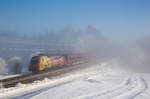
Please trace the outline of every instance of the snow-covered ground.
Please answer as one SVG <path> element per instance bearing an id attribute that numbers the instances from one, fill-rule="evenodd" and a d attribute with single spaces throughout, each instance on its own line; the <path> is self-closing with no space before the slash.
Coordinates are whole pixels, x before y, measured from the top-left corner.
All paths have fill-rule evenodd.
<path id="1" fill-rule="evenodd" d="M 150 99 L 150 87 L 149 89 L 150 83 L 150 74 L 142 73 L 137 73 L 118 68 L 114 62 L 108 62 L 104 63 L 98 64 L 82 70 L 70 73 L 63 75 L 50 79 L 46 78 L 42 81 L 35 81 L 34 83 L 28 84 L 19 84 L 15 87 L 10 88 L 6 88 L 0 89 L 0 98 L 3 99 L 11 98 L 18 99 L 107 99 L 128 99 L 132 98 L 139 99 Z"/>
<path id="2" fill-rule="evenodd" d="M 0 79 L 4 79 L 14 77 L 21 76 L 23 74 L 17 74 L 15 75 L 7 75 L 1 76 L 0 74 Z"/>

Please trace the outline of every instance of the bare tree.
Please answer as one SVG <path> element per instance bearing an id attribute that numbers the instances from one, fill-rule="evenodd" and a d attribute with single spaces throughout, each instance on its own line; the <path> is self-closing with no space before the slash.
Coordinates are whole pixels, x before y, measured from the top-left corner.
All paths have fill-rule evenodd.
<path id="1" fill-rule="evenodd" d="M 2 58 L 0 58 L 0 72 L 2 72 L 7 64 L 6 63 L 4 59 Z"/>
<path id="2" fill-rule="evenodd" d="M 15 56 L 11 58 L 10 59 L 8 62 L 9 66 L 8 64 L 8 74 L 17 74 L 21 73 L 22 69 L 22 61 L 21 57 Z"/>

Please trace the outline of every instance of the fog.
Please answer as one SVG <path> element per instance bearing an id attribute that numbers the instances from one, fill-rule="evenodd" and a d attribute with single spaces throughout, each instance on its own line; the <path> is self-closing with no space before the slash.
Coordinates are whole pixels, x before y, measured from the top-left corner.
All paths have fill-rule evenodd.
<path id="1" fill-rule="evenodd" d="M 114 41 L 107 37 L 102 33 L 98 30 L 92 26 L 88 26 L 86 30 L 84 31 L 86 35 L 80 37 L 76 44 L 76 48 L 80 51 L 82 52 L 86 52 L 91 54 L 95 56 L 99 61 L 100 62 L 115 60 L 120 68 L 126 69 L 137 72 L 145 72 L 150 73 L 150 65 L 149 67 L 150 61 L 150 52 L 149 54 L 150 48 L 150 35 L 144 38 L 138 39 L 136 41 L 127 43 L 124 45 L 125 44 L 120 44 Z"/>
<path id="2" fill-rule="evenodd" d="M 0 52 L 0 72 L 6 74 L 11 74 L 24 73 L 29 72 L 28 69 L 30 60 L 32 56 L 38 53 L 87 53 L 94 57 L 101 62 L 105 61 L 109 61 L 113 59 L 117 60 L 118 63 L 121 68 L 132 70 L 138 72 L 146 72 L 150 73 L 150 66 L 149 68 L 150 60 L 150 56 L 149 52 L 150 48 L 150 36 L 145 37 L 138 40 L 137 41 L 128 43 L 124 45 L 118 44 L 120 43 L 115 42 L 93 26 L 92 25 L 88 25 L 85 29 L 73 29 L 72 27 L 68 26 L 64 28 L 57 30 L 52 30 L 48 32 L 44 33 L 40 33 L 29 35 L 23 35 L 15 32 L 9 31 L 0 31 L 0 47 L 1 45 Z"/>
<path id="3" fill-rule="evenodd" d="M 136 41 L 135 44 L 128 46 L 129 47 L 125 49 L 127 50 L 123 52 L 119 58 L 119 64 L 120 62 L 121 66 L 125 66 L 123 67 L 129 69 L 136 71 L 141 72 L 149 72 L 150 74 L 150 65 L 149 67 L 150 61 L 150 52 L 149 54 L 150 46 L 150 36 L 148 36 L 144 38 Z"/>
<path id="4" fill-rule="evenodd" d="M 116 44 L 111 40 L 105 36 L 98 30 L 94 27 L 90 25 L 85 29 L 85 32 L 84 30 L 85 35 L 80 36 L 76 43 L 76 47 L 78 51 L 85 52 L 86 52 L 95 56 L 101 60 L 99 61 L 106 60 L 107 60 L 117 57 L 121 50 L 121 46 L 120 46 Z"/>

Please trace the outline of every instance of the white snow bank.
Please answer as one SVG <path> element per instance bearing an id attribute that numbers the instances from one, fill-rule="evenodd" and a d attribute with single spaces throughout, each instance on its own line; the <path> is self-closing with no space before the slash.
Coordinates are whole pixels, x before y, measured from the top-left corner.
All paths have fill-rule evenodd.
<path id="1" fill-rule="evenodd" d="M 113 64 L 105 63 L 99 65 L 102 67 L 100 67 L 96 66 L 96 67 L 84 70 L 85 71 L 79 71 L 82 72 L 95 71 L 95 70 L 99 71 L 98 73 L 91 75 L 85 76 L 81 78 L 79 78 L 71 82 L 69 82 L 60 86 L 55 87 L 53 88 L 49 88 L 49 90 L 44 91 L 39 94 L 38 94 L 34 96 L 30 98 L 32 99 L 66 99 L 113 99 L 129 99 L 134 98 L 145 99 L 149 99 L 150 97 L 150 92 L 148 86 L 150 86 L 150 74 L 142 74 L 134 73 L 130 71 L 127 71 L 116 68 L 113 66 L 114 67 L 108 66 Z"/>
<path id="2" fill-rule="evenodd" d="M 0 76 L 0 79 L 4 79 L 8 78 L 21 76 L 21 74 L 18 74 L 14 75 L 10 75 Z"/>
<path id="3" fill-rule="evenodd" d="M 121 69 L 116 66 L 117 64 L 113 61 L 109 62 L 107 62 L 92 66 L 88 68 L 78 71 L 59 76 L 56 77 L 51 79 L 45 78 L 44 80 L 40 81 L 36 81 L 30 84 L 23 84 L 19 83 L 16 87 L 0 89 L 0 98 L 4 99 L 5 98 L 11 98 L 16 97 L 19 99 L 70 99 L 83 99 L 87 98 L 102 99 L 110 98 L 117 99 L 123 98 L 127 99 L 130 98 L 149 99 L 150 97 L 150 87 L 149 89 L 150 83 L 150 74 L 140 74 L 127 71 Z M 38 90 L 40 91 L 36 93 L 37 89 Z M 44 90 L 39 90 L 42 89 Z"/>
<path id="4" fill-rule="evenodd" d="M 65 76 L 64 74 L 64 77 L 58 78 L 59 77 L 51 79 L 45 78 L 44 80 L 40 81 L 36 81 L 30 84 L 20 84 L 22 83 L 17 84 L 17 86 L 16 87 L 8 88 L 1 89 L 0 91 L 1 95 L 0 93 L 0 98 L 10 98 L 22 95 L 23 94 L 28 93 L 44 88 L 52 86 L 56 86 L 60 84 L 68 82 L 76 79 L 80 77 L 86 76 L 87 75 L 91 75 L 97 73 L 96 71 L 94 72 L 89 72 L 85 73 L 87 72 L 81 73 L 68 74 Z"/>

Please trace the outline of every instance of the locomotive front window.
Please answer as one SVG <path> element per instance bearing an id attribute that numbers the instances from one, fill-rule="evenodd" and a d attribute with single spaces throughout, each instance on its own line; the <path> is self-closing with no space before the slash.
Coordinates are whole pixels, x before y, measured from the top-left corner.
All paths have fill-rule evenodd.
<path id="1" fill-rule="evenodd" d="M 34 56 L 31 60 L 31 64 L 38 64 L 39 59 L 38 59 L 37 55 L 35 58 Z"/>

